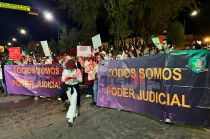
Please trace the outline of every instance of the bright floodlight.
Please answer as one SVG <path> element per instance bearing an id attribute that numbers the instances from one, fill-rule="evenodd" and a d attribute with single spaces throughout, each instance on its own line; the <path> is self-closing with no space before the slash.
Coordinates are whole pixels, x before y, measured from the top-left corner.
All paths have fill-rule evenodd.
<path id="1" fill-rule="evenodd" d="M 26 34 L 26 30 L 22 29 L 20 31 L 21 34 Z"/>
<path id="2" fill-rule="evenodd" d="M 45 18 L 48 20 L 53 20 L 53 16 L 52 13 L 51 13 L 47 11 L 46 11 L 43 13 Z"/>
<path id="3" fill-rule="evenodd" d="M 16 38 L 12 38 L 13 41 L 17 41 Z"/>
<path id="4" fill-rule="evenodd" d="M 12 45 L 10 42 L 6 43 L 10 46 Z"/>
<path id="5" fill-rule="evenodd" d="M 195 16 L 199 13 L 197 11 L 193 11 L 191 14 L 191 16 Z"/>

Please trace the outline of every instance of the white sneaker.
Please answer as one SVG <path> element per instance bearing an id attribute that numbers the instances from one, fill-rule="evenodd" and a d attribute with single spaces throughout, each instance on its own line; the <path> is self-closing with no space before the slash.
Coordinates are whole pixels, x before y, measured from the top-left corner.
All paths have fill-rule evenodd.
<path id="1" fill-rule="evenodd" d="M 73 118 L 70 118 L 68 121 L 68 126 L 71 127 L 73 126 Z"/>
<path id="2" fill-rule="evenodd" d="M 86 95 L 86 98 L 92 97 L 92 95 L 88 95 L 90 94 Z"/>

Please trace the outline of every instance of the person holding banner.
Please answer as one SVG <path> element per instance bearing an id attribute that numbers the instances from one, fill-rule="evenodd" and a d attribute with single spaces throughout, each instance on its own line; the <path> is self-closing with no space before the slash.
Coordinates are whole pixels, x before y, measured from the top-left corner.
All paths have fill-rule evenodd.
<path id="1" fill-rule="evenodd" d="M 2 59 L 2 61 L 0 61 L 0 84 L 1 84 L 3 88 L 2 92 L 3 90 L 2 94 L 3 92 L 5 97 L 8 93 L 7 92 L 7 88 L 4 74 L 4 67 L 5 63 Z"/>
<path id="2" fill-rule="evenodd" d="M 98 67 L 101 61 L 102 63 L 103 59 L 102 54 L 101 56 L 100 54 L 96 56 L 96 62 L 97 62 L 94 68 L 95 77 L 94 82 L 93 88 L 94 96 L 94 100 L 92 104 L 95 105 L 96 105 L 97 100 L 98 86 Z"/>
<path id="3" fill-rule="evenodd" d="M 62 73 L 62 77 L 61 79 L 63 83 L 64 81 L 67 89 L 66 93 L 69 101 L 72 104 L 69 107 L 66 117 L 68 120 L 68 122 L 69 126 L 73 126 L 73 122 L 74 118 L 76 118 L 79 114 L 80 98 L 80 94 L 79 83 L 82 82 L 82 74 L 80 69 L 76 68 L 75 61 L 72 59 L 69 59 L 65 65 L 66 69 L 64 69 Z"/>

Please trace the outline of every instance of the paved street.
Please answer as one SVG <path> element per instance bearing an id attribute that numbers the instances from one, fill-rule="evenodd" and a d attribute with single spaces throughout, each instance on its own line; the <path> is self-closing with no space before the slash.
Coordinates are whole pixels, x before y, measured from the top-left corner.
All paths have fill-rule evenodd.
<path id="1" fill-rule="evenodd" d="M 36 102 L 33 97 L 19 96 L 14 96 L 0 97 L 0 139 L 85 139 L 85 138 L 89 139 L 93 138 L 98 139 L 110 138 L 111 139 L 120 139 L 118 138 L 127 139 L 151 138 L 162 139 L 170 138 L 179 139 L 208 139 L 210 136 L 210 130 L 208 129 L 187 127 L 188 126 L 172 125 L 167 125 L 161 122 L 142 116 L 142 115 L 129 112 L 115 110 L 115 109 L 102 108 L 90 105 L 91 101 L 91 98 L 85 98 L 85 88 L 83 88 L 82 102 L 81 109 L 81 114 L 75 121 L 73 127 L 68 127 L 66 117 L 66 111 L 62 104 L 58 101 L 54 99 L 46 98 L 40 98 Z"/>

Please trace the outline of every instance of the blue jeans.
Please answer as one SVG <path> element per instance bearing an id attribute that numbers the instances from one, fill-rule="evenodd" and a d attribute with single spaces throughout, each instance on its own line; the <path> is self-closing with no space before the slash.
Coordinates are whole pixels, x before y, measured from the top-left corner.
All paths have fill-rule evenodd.
<path id="1" fill-rule="evenodd" d="M 88 83 L 88 95 L 93 95 L 93 90 L 94 80 L 89 80 Z"/>
<path id="2" fill-rule="evenodd" d="M 94 102 L 97 102 L 97 98 L 98 88 L 98 79 L 96 79 L 95 78 L 93 87 L 94 97 Z"/>
<path id="3" fill-rule="evenodd" d="M 8 94 L 7 89 L 6 82 L 5 84 L 1 78 L 0 80 L 0 84 L 3 86 L 4 90 L 4 94 L 7 95 Z"/>

